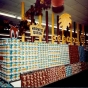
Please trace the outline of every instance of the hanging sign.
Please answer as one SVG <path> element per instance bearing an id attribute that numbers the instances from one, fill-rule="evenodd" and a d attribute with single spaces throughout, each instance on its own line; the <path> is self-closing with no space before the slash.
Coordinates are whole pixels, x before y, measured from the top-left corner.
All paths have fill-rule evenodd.
<path id="1" fill-rule="evenodd" d="M 43 26 L 36 24 L 38 25 L 33 25 L 35 24 L 31 25 L 30 26 L 30 32 L 31 36 L 36 36 L 43 37 L 44 33 L 44 27 L 41 27 Z"/>

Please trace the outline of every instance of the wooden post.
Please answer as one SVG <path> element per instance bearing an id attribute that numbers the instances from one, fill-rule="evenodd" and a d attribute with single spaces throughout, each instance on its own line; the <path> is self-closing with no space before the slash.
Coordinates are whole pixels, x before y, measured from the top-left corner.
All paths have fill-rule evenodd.
<path id="1" fill-rule="evenodd" d="M 21 2 L 21 19 L 24 20 L 25 16 L 24 17 L 25 11 L 24 2 Z"/>
<path id="2" fill-rule="evenodd" d="M 59 21 L 58 23 L 59 19 L 59 15 L 57 15 L 57 36 L 60 34 L 59 31 L 60 33 L 59 28 Z M 58 40 L 57 43 L 58 44 L 59 44 Z"/>
<path id="3" fill-rule="evenodd" d="M 42 21 L 42 15 L 39 15 L 39 25 L 41 25 Z M 39 37 L 39 42 L 43 41 L 42 40 L 42 37 Z"/>
<path id="4" fill-rule="evenodd" d="M 54 13 L 52 11 L 52 38 L 54 36 Z M 52 44 L 54 44 L 54 40 L 52 39 Z"/>
<path id="5" fill-rule="evenodd" d="M 31 26 L 33 23 L 34 19 L 34 15 L 32 13 L 31 15 Z M 31 36 L 31 42 L 34 42 L 34 36 Z M 32 8 L 33 4 L 32 6 L 31 4 L 31 10 Z"/>
<path id="6" fill-rule="evenodd" d="M 64 44 L 64 29 L 62 29 L 62 44 Z"/>
<path id="7" fill-rule="evenodd" d="M 21 19 L 22 21 L 25 20 L 25 15 L 24 17 L 25 12 L 24 3 L 23 1 L 21 4 Z M 23 34 L 22 37 L 22 42 L 25 42 L 25 34 Z"/>
<path id="8" fill-rule="evenodd" d="M 49 33 L 48 26 L 48 11 L 46 11 L 46 43 L 48 43 L 48 31 Z"/>
<path id="9" fill-rule="evenodd" d="M 77 28 L 76 26 L 77 34 L 78 45 L 78 47 L 80 43 L 79 42 L 79 24 L 77 22 L 76 24 Z"/>
<path id="10" fill-rule="evenodd" d="M 72 25 L 71 23 L 70 30 L 70 35 L 71 41 L 70 45 L 72 45 L 73 41 L 72 43 Z"/>

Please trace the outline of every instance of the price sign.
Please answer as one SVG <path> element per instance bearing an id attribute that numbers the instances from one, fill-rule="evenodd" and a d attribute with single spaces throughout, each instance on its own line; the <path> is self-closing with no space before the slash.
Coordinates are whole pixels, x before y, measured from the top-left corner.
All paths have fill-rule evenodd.
<path id="1" fill-rule="evenodd" d="M 43 27 L 39 25 L 32 25 L 31 24 L 30 29 L 31 36 L 38 36 L 41 37 L 39 36 L 43 37 L 44 31 L 44 27 Z"/>

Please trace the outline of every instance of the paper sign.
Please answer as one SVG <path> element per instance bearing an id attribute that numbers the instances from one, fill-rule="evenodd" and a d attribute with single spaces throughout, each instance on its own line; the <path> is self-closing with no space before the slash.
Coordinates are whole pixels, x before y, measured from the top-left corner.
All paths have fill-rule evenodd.
<path id="1" fill-rule="evenodd" d="M 39 25 L 30 25 L 30 30 L 31 36 L 38 36 L 41 37 L 39 36 L 43 37 L 44 31 L 44 27 L 43 27 Z"/>

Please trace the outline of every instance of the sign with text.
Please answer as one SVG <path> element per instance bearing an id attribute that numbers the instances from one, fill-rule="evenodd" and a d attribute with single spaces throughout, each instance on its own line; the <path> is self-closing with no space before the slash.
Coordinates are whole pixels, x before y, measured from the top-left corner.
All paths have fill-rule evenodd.
<path id="1" fill-rule="evenodd" d="M 31 36 L 36 36 L 43 37 L 44 33 L 44 27 L 43 27 L 40 25 L 30 25 L 30 32 Z"/>

